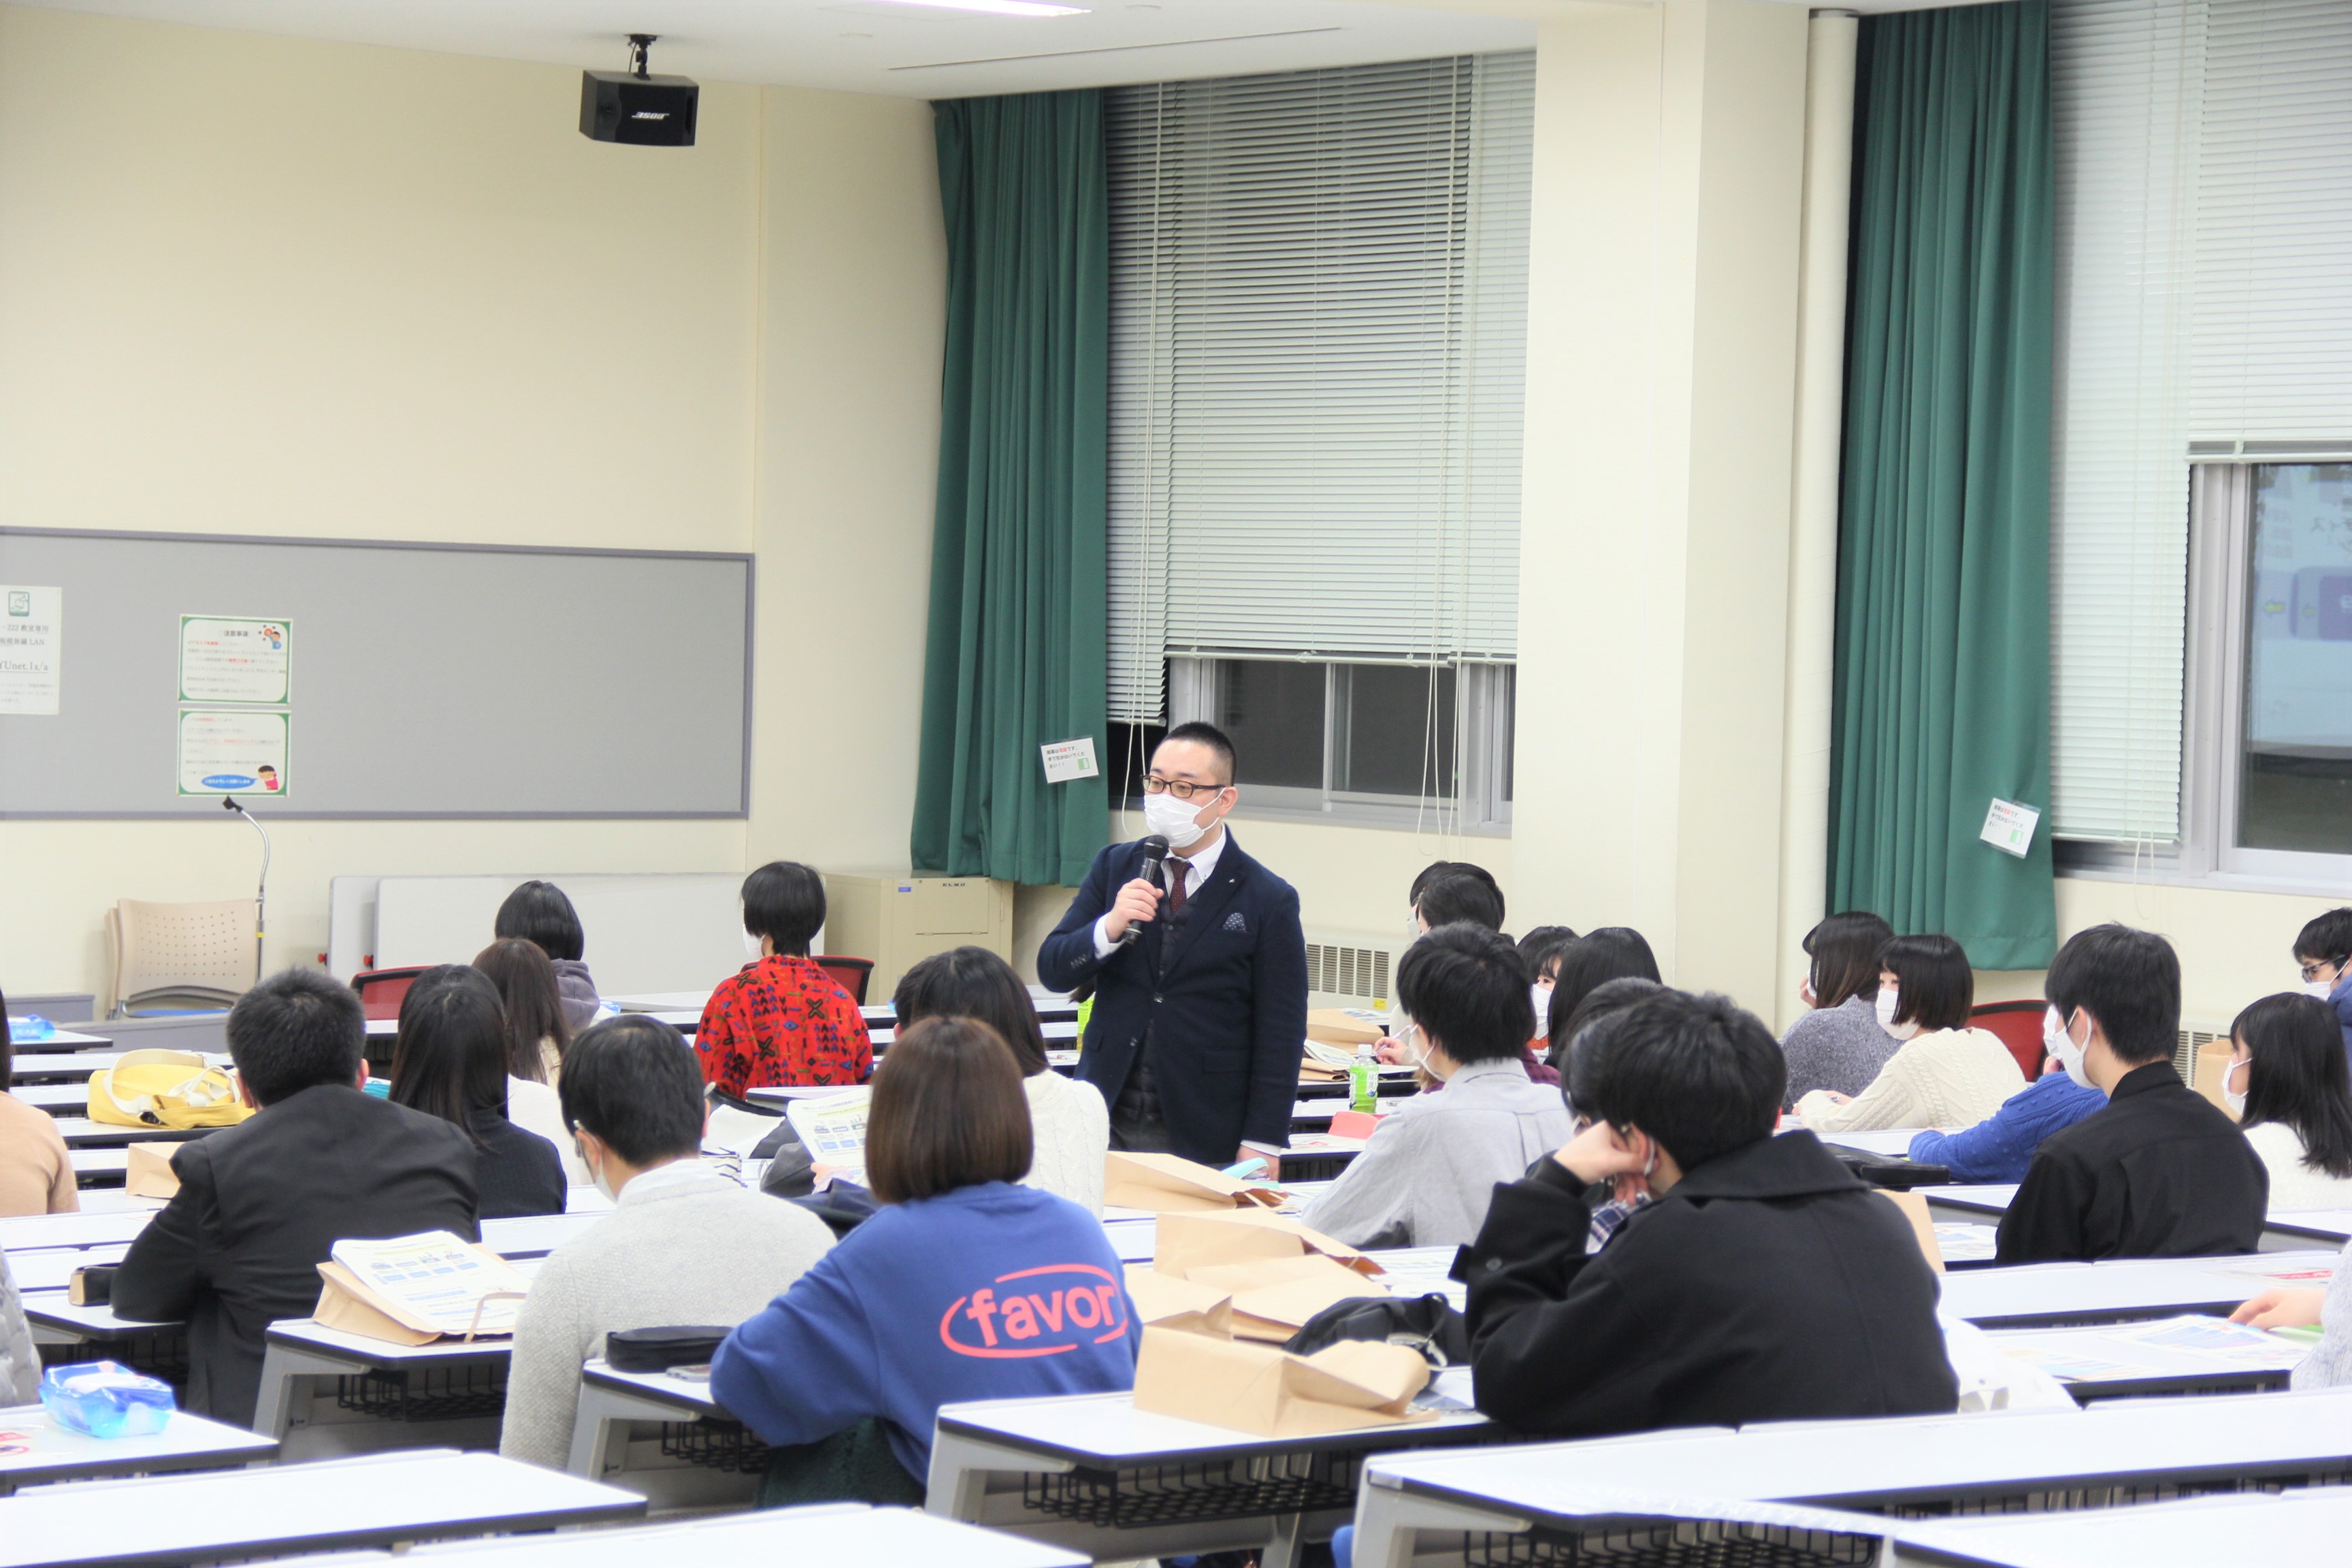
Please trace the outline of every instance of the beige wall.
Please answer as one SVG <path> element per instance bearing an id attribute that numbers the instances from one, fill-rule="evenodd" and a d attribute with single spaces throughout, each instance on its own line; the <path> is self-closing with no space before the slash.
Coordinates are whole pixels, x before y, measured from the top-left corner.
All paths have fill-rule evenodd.
<path id="1" fill-rule="evenodd" d="M 898 739 L 909 735 L 928 537 L 941 266 L 926 105 L 706 83 L 696 148 L 663 151 L 593 144 L 576 132 L 577 72 L 547 67 L 0 7 L 0 521 L 6 524 L 758 551 L 761 612 L 751 822 L 284 823 L 275 827 L 270 963 L 306 962 L 325 947 L 328 879 L 341 874 L 522 870 L 731 871 L 767 853 L 903 858 L 908 769 Z M 99 989 L 105 977 L 101 914 L 115 898 L 215 899 L 250 890 L 259 846 L 237 823 L 0 822 L 0 976 L 13 991 Z"/>

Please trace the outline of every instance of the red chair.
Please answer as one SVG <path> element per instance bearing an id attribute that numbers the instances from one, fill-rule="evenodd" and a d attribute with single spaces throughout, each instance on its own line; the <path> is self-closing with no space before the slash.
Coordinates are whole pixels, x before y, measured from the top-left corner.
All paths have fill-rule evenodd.
<path id="1" fill-rule="evenodd" d="M 871 973 L 875 966 L 875 960 L 844 955 L 824 954 L 814 956 L 814 962 L 829 974 L 862 1007 L 866 1002 Z"/>
<path id="2" fill-rule="evenodd" d="M 1971 1009 L 1970 1024 L 1995 1035 L 2011 1052 L 2030 1083 L 2041 1078 L 2046 1056 L 2042 1026 L 2049 1005 L 2043 1000 L 2017 1000 L 1979 1005 Z"/>
<path id="3" fill-rule="evenodd" d="M 350 984 L 362 999 L 365 1016 L 370 1019 L 397 1019 L 403 999 L 415 980 L 425 973 L 427 965 L 362 972 L 354 975 Z"/>

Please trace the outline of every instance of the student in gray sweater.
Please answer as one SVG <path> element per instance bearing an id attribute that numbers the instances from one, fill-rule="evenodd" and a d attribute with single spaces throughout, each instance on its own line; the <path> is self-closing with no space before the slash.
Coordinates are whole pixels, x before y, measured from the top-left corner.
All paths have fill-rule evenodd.
<path id="1" fill-rule="evenodd" d="M 615 1212 L 550 1256 L 533 1281 L 516 1330 L 500 1445 L 501 1455 L 562 1469 L 570 1457 L 583 1361 L 602 1355 L 606 1333 L 623 1329 L 740 1323 L 784 1293 L 833 1244 L 830 1230 L 808 1211 L 743 1187 L 698 1157 L 707 1116 L 698 1060 L 677 1030 L 652 1018 L 630 1015 L 594 1025 L 578 1037 L 566 1055 L 560 1087 L 562 1110 L 599 1187 L 615 1200 Z"/>
<path id="2" fill-rule="evenodd" d="M 1903 1043 L 1883 1028 L 1876 1016 L 1881 952 L 1895 933 L 1882 917 L 1864 911 L 1845 911 L 1828 916 L 1809 931 L 1801 945 L 1812 962 L 1800 994 L 1811 1010 L 1799 1017 L 1780 1041 L 1788 1069 L 1784 1110 L 1815 1089 L 1827 1089 L 1851 1098 L 1863 1094 Z"/>

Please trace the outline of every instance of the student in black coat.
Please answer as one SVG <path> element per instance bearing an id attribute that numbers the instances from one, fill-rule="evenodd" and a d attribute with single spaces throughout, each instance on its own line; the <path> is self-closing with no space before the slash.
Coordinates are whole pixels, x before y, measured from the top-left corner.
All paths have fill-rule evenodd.
<path id="1" fill-rule="evenodd" d="M 1476 1407 L 1501 1423 L 1527 1433 L 1585 1437 L 1675 1426 L 1952 1411 L 1958 1393 L 1936 1314 L 1937 1282 L 1905 1215 L 1832 1160 L 1810 1131 L 1772 1135 L 1785 1082 L 1785 1059 L 1765 1026 L 1725 998 L 1662 991 L 1583 1034 L 1572 1057 L 1572 1100 L 1592 1123 L 1522 1182 L 1498 1186 L 1479 1237 L 1458 1257 L 1454 1274 L 1466 1283 Z M 1597 1254 L 1588 1255 L 1589 1188 L 1610 1183 L 1620 1199 L 1649 1194 Z"/>
<path id="2" fill-rule="evenodd" d="M 2228 1115 L 2182 1083 L 2171 1062 L 2178 1037 L 2181 975 L 2176 953 L 2161 936 L 2110 923 L 2076 933 L 2055 956 L 2046 977 L 2045 1045 L 2073 1077 L 2109 1095 L 2108 1106 L 2042 1141 L 1998 1230 L 1999 1263 L 2247 1254 L 2258 1249 L 2268 1210 L 2269 1176 L 2261 1158 Z"/>
<path id="3" fill-rule="evenodd" d="M 497 988 L 482 972 L 465 965 L 440 965 L 420 974 L 402 1001 L 389 1095 L 393 1101 L 438 1117 L 460 1129 L 472 1142 L 482 1220 L 562 1213 L 569 1182 L 551 1142 L 517 1126 L 507 1117 L 508 1032 L 503 1003 Z"/>
<path id="4" fill-rule="evenodd" d="M 474 1163 L 467 1138 L 444 1121 L 362 1093 L 366 1019 L 357 994 L 317 972 L 289 971 L 262 982 L 238 1000 L 226 1024 L 242 1096 L 260 1112 L 236 1126 L 178 1145 L 172 1161 L 180 1189 L 132 1244 L 112 1283 L 111 1309 L 130 1320 L 188 1322 L 190 1372 L 184 1408 L 235 1426 L 253 1422 L 268 1323 L 311 1314 L 321 1289 L 318 1268 L 337 1240 L 384 1238 L 439 1229 L 477 1239 Z"/>

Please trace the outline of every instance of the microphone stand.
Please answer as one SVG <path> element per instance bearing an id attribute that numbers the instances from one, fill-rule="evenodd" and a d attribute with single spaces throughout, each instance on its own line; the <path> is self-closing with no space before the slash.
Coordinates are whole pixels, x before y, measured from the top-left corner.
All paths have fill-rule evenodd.
<path id="1" fill-rule="evenodd" d="M 241 816 L 260 834 L 264 847 L 264 856 L 257 891 L 256 951 L 256 984 L 264 977 L 264 946 L 266 932 L 266 897 L 267 879 L 271 858 L 271 847 L 268 836 L 257 818 L 232 796 L 224 796 L 224 808 Z"/>

